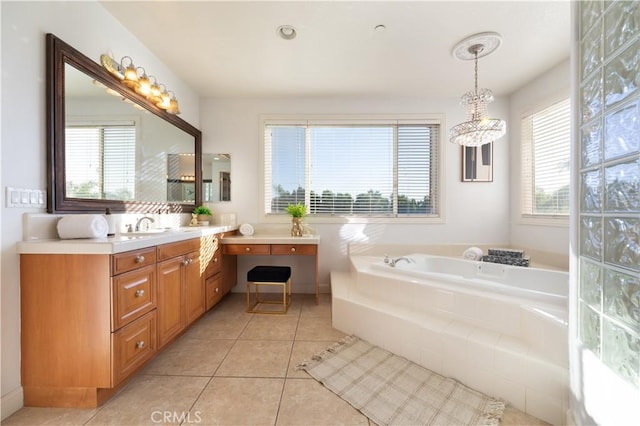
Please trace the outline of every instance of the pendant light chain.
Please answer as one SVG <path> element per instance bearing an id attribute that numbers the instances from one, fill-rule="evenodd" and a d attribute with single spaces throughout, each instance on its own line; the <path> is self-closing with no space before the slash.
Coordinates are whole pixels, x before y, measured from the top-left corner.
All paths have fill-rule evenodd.
<path id="1" fill-rule="evenodd" d="M 475 79 L 474 92 L 477 97 L 478 95 L 478 52 L 477 48 L 474 52 L 475 60 L 475 66 L 474 75 Z"/>

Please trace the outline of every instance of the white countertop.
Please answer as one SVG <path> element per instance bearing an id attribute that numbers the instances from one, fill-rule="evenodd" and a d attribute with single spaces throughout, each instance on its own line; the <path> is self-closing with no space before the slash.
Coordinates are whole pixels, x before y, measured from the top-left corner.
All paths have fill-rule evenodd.
<path id="1" fill-rule="evenodd" d="M 56 239 L 37 239 L 18 242 L 17 247 L 18 253 L 23 254 L 111 254 L 140 249 L 157 245 L 175 242 L 203 236 L 236 230 L 238 226 L 204 226 L 202 227 L 184 227 L 153 233 L 123 233 L 111 237 L 92 239 L 70 239 L 66 240 Z"/>
<path id="2" fill-rule="evenodd" d="M 320 238 L 318 235 L 307 235 L 299 237 L 294 237 L 287 235 L 257 234 L 259 235 L 245 236 L 228 236 L 221 239 L 222 244 L 315 244 L 319 244 Z"/>

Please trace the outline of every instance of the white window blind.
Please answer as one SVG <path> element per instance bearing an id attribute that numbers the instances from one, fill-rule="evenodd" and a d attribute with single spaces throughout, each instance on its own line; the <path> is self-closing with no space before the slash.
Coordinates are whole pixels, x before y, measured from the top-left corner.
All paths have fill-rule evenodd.
<path id="1" fill-rule="evenodd" d="M 264 136 L 265 158 L 264 171 L 265 196 L 264 205 L 266 214 L 283 213 L 288 204 L 303 203 L 307 205 L 311 215 L 356 216 L 438 216 L 438 124 L 329 124 L 325 123 L 315 124 L 306 122 L 298 124 L 266 123 Z"/>
<path id="2" fill-rule="evenodd" d="M 567 99 L 526 117 L 522 121 L 522 179 L 523 215 L 540 217 L 549 216 L 568 216 L 569 212 L 570 143 L 570 103 Z"/>
<path id="3" fill-rule="evenodd" d="M 133 200 L 135 196 L 135 163 L 136 127 L 133 123 L 127 125 L 98 125 L 94 124 L 66 126 L 65 146 L 67 162 L 65 166 L 66 196 L 75 198 Z"/>

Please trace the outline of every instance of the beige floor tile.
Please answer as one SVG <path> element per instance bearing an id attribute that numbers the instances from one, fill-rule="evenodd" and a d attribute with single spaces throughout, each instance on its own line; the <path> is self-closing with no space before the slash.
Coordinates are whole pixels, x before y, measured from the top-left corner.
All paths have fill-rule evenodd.
<path id="1" fill-rule="evenodd" d="M 191 410 L 192 417 L 201 419 L 200 425 L 274 425 L 280 401 L 284 379 L 264 378 L 236 378 L 214 377 Z"/>
<path id="2" fill-rule="evenodd" d="M 331 318 L 331 299 L 327 295 L 321 294 L 318 305 L 315 303 L 315 299 L 313 296 L 310 298 L 304 300 L 301 311 L 301 317 L 316 317 Z"/>
<path id="3" fill-rule="evenodd" d="M 51 408 L 24 407 L 6 419 L 2 421 L 2 425 L 11 426 L 26 426 L 49 425 L 83 425 L 98 411 L 95 409 Z"/>
<path id="4" fill-rule="evenodd" d="M 106 403 L 90 421 L 87 425 L 131 425 L 179 423 L 180 417 L 184 420 L 193 404 L 206 386 L 211 378 L 195 377 L 165 376 L 137 375 L 123 390 Z"/>
<path id="5" fill-rule="evenodd" d="M 246 301 L 244 288 L 244 284 L 240 292 L 240 284 L 231 290 L 233 292 L 225 296 L 222 301 L 212 308 L 210 312 L 227 312 L 225 311 L 236 313 L 245 312 Z"/>
<path id="6" fill-rule="evenodd" d="M 234 340 L 206 340 L 194 338 L 189 335 L 184 335 L 165 349 L 144 369 L 143 374 L 172 375 L 214 376 L 213 375 L 233 345 Z"/>
<path id="7" fill-rule="evenodd" d="M 315 355 L 326 349 L 336 342 L 328 341 L 295 341 L 293 346 L 287 374 L 287 378 L 310 378 L 310 376 L 303 370 L 296 371 L 296 366 L 306 360 L 310 360 Z"/>
<path id="8" fill-rule="evenodd" d="M 368 419 L 346 402 L 314 380 L 310 379 L 287 379 L 285 384 L 276 425 L 294 425 L 368 425 Z"/>
<path id="9" fill-rule="evenodd" d="M 214 376 L 253 377 L 275 377 L 284 378 L 286 375 L 293 341 L 270 341 L 248 340 L 238 340 L 231 349 L 223 362 L 216 372 Z"/>
<path id="10" fill-rule="evenodd" d="M 331 325 L 331 318 L 322 316 L 316 317 L 301 315 L 298 325 L 295 340 L 318 341 L 336 341 L 345 337 L 347 335 L 335 329 Z"/>
<path id="11" fill-rule="evenodd" d="M 206 340 L 232 339 L 233 340 L 237 339 L 251 319 L 254 314 L 248 314 L 237 310 L 242 308 L 236 308 L 236 311 L 213 311 L 208 314 L 191 327 L 185 334 L 191 337 Z"/>
<path id="12" fill-rule="evenodd" d="M 256 314 L 251 319 L 238 339 L 245 340 L 292 340 L 294 339 L 298 323 L 298 317 L 283 315 L 260 314 Z"/>

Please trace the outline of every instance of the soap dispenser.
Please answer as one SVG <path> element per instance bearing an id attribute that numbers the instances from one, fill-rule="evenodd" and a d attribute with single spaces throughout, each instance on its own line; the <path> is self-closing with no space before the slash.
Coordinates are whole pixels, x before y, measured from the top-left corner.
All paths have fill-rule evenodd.
<path id="1" fill-rule="evenodd" d="M 115 221 L 114 217 L 111 213 L 111 212 L 110 208 L 107 208 L 105 214 L 105 218 L 107 222 L 108 226 L 108 229 L 107 236 L 114 236 L 115 234 Z"/>

